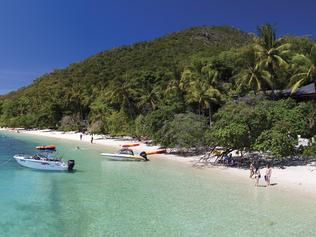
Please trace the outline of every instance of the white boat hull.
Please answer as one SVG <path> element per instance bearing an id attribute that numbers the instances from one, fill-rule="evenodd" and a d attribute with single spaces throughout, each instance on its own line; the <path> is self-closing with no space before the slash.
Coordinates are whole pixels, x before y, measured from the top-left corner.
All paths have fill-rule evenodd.
<path id="1" fill-rule="evenodd" d="M 29 157 L 21 155 L 15 155 L 14 158 L 17 162 L 19 164 L 22 166 L 30 168 L 43 170 L 58 171 L 64 171 L 68 170 L 68 166 L 62 161 L 48 161 L 31 159 L 31 157 Z"/>
<path id="2" fill-rule="evenodd" d="M 111 160 L 122 161 L 146 161 L 144 157 L 132 155 L 126 154 L 121 154 L 105 153 L 101 153 L 101 155 L 106 157 L 107 158 Z"/>

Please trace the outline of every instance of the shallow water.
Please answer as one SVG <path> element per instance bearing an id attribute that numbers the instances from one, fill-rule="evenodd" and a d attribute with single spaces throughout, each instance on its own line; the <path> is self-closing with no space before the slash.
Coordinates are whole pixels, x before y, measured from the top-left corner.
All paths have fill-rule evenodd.
<path id="1" fill-rule="evenodd" d="M 149 162 L 125 162 L 109 161 L 98 155 L 102 151 L 114 151 L 110 148 L 105 149 L 98 146 L 79 142 L 67 141 L 0 132 L 0 236 L 110 236 L 316 236 L 316 206 L 314 198 L 309 198 L 298 193 L 289 193 L 276 189 L 256 188 L 250 183 L 228 176 L 223 176 L 220 172 L 196 169 L 180 162 L 153 159 Z M 64 154 L 64 160 L 76 159 L 76 173 L 43 172 L 21 167 L 14 160 L 6 161 L 16 153 L 34 153 L 34 145 L 55 143 Z M 80 151 L 75 147 L 80 146 Z"/>

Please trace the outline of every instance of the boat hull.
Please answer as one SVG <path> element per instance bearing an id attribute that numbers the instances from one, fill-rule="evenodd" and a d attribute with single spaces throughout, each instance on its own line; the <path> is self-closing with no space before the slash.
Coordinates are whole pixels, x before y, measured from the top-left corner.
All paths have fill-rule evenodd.
<path id="1" fill-rule="evenodd" d="M 101 153 L 101 155 L 106 157 L 108 159 L 118 161 L 146 161 L 144 157 L 132 155 L 122 154 L 105 153 Z"/>
<path id="2" fill-rule="evenodd" d="M 68 165 L 61 161 L 48 161 L 29 159 L 32 157 L 27 158 L 26 156 L 15 155 L 14 158 L 17 162 L 19 164 L 22 166 L 34 169 L 44 170 L 55 171 L 67 171 L 68 169 Z"/>

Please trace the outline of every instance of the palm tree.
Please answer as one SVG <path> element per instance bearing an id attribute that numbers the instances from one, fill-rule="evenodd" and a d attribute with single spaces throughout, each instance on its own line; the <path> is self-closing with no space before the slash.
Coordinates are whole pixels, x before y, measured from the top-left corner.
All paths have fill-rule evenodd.
<path id="1" fill-rule="evenodd" d="M 291 89 L 291 93 L 293 93 L 301 86 L 305 83 L 308 82 L 314 82 L 315 89 L 316 91 L 316 45 L 314 45 L 311 50 L 309 54 L 310 55 L 305 56 L 300 54 L 293 57 L 294 64 L 293 62 L 294 67 L 298 68 L 297 72 L 292 76 L 290 81 Z"/>
<path id="2" fill-rule="evenodd" d="M 201 68 L 201 73 L 203 73 L 208 79 L 211 84 L 219 84 L 220 81 L 228 78 L 224 78 L 224 72 L 226 68 L 222 68 L 225 66 L 219 62 L 215 60 L 214 61 L 206 65 Z"/>
<path id="3" fill-rule="evenodd" d="M 212 123 L 212 119 L 213 105 L 215 104 L 219 104 L 222 100 L 222 95 L 219 90 L 210 85 L 205 81 L 201 80 L 202 81 L 195 81 L 194 86 L 195 88 L 196 98 L 198 102 L 200 107 L 204 109 L 208 109 L 209 117 L 209 124 L 211 128 Z"/>
<path id="4" fill-rule="evenodd" d="M 277 78 L 276 73 L 280 67 L 285 67 L 288 65 L 285 58 L 290 51 L 291 44 L 285 43 L 282 38 L 277 39 L 276 35 L 276 31 L 274 27 L 270 24 L 265 24 L 258 27 L 258 36 L 255 40 L 255 44 L 254 47 L 256 55 L 257 61 L 257 65 L 260 69 L 268 71 L 271 77 L 271 85 L 272 93 L 274 96 L 275 85 Z"/>
<path id="5" fill-rule="evenodd" d="M 159 90 L 158 92 L 156 88 L 146 88 L 148 89 L 141 90 L 139 93 L 137 106 L 143 110 L 146 109 L 150 111 L 155 110 L 157 102 L 158 102 L 159 98 Z"/>
<path id="6" fill-rule="evenodd" d="M 243 70 L 234 77 L 237 79 L 237 85 L 239 90 L 244 84 L 253 90 L 255 95 L 256 95 L 258 91 L 264 89 L 264 84 L 267 84 L 272 87 L 271 75 L 268 71 L 260 69 L 258 65 L 253 65 L 248 67 L 248 68 Z"/>
<path id="7" fill-rule="evenodd" d="M 122 109 L 126 109 L 131 118 L 135 115 L 135 108 L 133 98 L 138 94 L 136 90 L 137 89 L 132 88 L 127 79 L 127 73 L 126 76 L 126 80 L 123 79 L 123 77 L 118 77 L 114 80 L 112 82 L 109 86 L 106 93 L 105 92 L 105 97 L 110 103 L 117 104 Z"/>
<path id="8" fill-rule="evenodd" d="M 249 68 L 240 72 L 237 76 L 238 77 L 237 81 L 238 87 L 239 89 L 242 85 L 246 85 L 249 87 L 253 90 L 255 95 L 256 95 L 258 91 L 262 90 L 263 86 L 263 83 L 266 82 L 270 86 L 272 86 L 272 83 L 270 79 L 271 77 L 270 73 L 264 70 L 259 70 L 259 68 L 257 67 L 249 67 Z"/>
<path id="9" fill-rule="evenodd" d="M 211 127 L 212 121 L 212 109 L 214 104 L 219 104 L 222 100 L 222 95 L 219 90 L 215 88 L 215 81 L 214 77 L 219 74 L 213 74 L 209 72 L 211 71 L 206 71 L 205 67 L 201 67 L 199 72 L 193 68 L 187 68 L 183 71 L 179 86 L 180 89 L 185 92 L 185 96 L 184 96 L 186 103 L 190 104 L 191 103 L 198 103 L 199 109 L 198 109 L 200 116 L 202 109 L 208 109 L 210 125 Z"/>
<path id="10" fill-rule="evenodd" d="M 184 99 L 186 103 L 187 104 L 198 103 L 199 101 L 199 97 L 198 92 L 195 85 L 196 85 L 197 81 L 201 80 L 201 74 L 194 70 L 194 68 L 187 67 L 189 68 L 185 68 L 181 76 L 180 83 L 179 81 L 179 86 L 180 90 L 184 92 Z M 198 112 L 199 110 L 199 116 L 201 113 L 201 105 L 199 102 L 199 107 Z"/>

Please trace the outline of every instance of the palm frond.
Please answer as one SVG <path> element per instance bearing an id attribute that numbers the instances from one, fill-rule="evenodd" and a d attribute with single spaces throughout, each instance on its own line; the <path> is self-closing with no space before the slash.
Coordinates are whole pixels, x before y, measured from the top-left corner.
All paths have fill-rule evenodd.
<path id="1" fill-rule="evenodd" d="M 289 64 L 283 59 L 283 58 L 278 55 L 274 55 L 274 57 L 276 60 L 278 65 L 281 66 L 285 66 Z"/>
<path id="2" fill-rule="evenodd" d="M 305 78 L 302 79 L 297 81 L 291 88 L 291 94 L 293 94 L 303 83 L 305 79 Z"/>
<path id="3" fill-rule="evenodd" d="M 291 48 L 291 44 L 290 43 L 286 43 L 284 44 L 279 45 L 281 46 L 276 47 L 276 50 L 280 52 L 285 51 L 289 51 Z"/>

